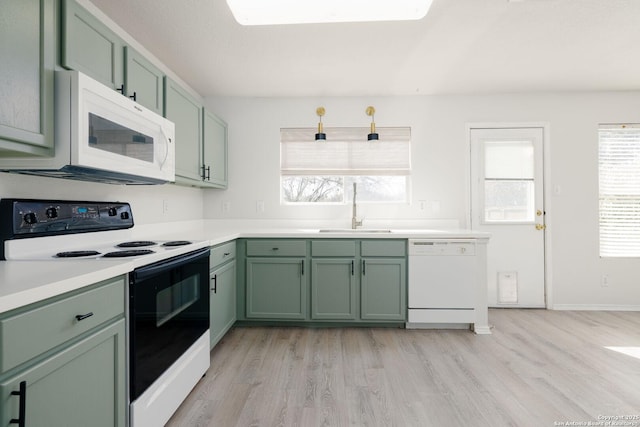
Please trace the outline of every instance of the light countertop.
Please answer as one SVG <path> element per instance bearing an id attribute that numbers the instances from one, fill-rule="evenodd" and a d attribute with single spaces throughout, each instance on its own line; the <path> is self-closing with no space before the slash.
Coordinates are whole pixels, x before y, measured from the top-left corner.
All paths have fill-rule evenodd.
<path id="1" fill-rule="evenodd" d="M 127 273 L 140 266 L 154 261 L 150 256 L 133 259 L 58 260 L 54 261 L 0 261 L 0 313 L 71 291 Z M 389 232 L 367 231 L 361 229 L 354 231 L 337 227 L 324 227 L 332 232 L 319 232 L 317 228 L 275 228 L 260 226 L 243 226 L 237 224 L 202 222 L 192 223 L 160 224 L 140 227 L 136 237 L 143 237 L 160 240 L 177 238 L 198 241 L 197 247 L 191 246 L 189 250 L 215 245 L 240 238 L 347 238 L 446 239 L 477 239 L 481 241 L 487 241 L 490 234 L 466 230 L 416 230 L 400 229 Z M 181 251 L 177 250 L 175 255 L 179 255 Z"/>

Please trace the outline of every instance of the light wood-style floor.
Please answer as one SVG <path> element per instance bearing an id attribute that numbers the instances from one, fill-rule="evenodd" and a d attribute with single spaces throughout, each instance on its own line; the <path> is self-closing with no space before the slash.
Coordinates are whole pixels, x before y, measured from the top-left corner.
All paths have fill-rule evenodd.
<path id="1" fill-rule="evenodd" d="M 580 312 L 504 309 L 490 311 L 490 322 L 494 327 L 492 335 L 475 335 L 468 331 L 439 331 L 388 329 L 234 328 L 212 352 L 210 369 L 169 422 L 167 426 L 302 426 L 554 426 L 554 422 L 592 422 L 607 416 L 636 416 L 635 425 L 640 426 L 640 359 L 611 350 L 604 347 L 640 347 L 640 312 Z"/>

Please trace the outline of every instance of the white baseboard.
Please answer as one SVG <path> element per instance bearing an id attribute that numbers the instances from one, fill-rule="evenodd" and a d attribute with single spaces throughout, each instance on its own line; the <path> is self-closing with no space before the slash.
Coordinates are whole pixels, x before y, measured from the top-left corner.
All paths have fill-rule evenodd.
<path id="1" fill-rule="evenodd" d="M 640 311 L 640 305 L 625 305 L 603 304 L 554 304 L 551 310 L 580 311 Z"/>

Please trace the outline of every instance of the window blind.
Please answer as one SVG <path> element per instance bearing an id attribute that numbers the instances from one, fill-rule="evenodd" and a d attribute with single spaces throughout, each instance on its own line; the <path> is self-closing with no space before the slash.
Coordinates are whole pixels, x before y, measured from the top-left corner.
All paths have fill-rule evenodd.
<path id="1" fill-rule="evenodd" d="M 599 190 L 600 216 L 599 220 L 600 238 L 600 257 L 640 257 L 640 125 L 600 125 L 599 130 Z"/>
<path id="2" fill-rule="evenodd" d="M 409 127 L 399 127 L 397 128 L 376 128 L 379 135 L 379 141 L 366 141 L 370 128 L 324 128 L 327 135 L 327 141 L 314 141 L 313 137 L 317 130 L 313 128 L 281 128 L 281 175 L 311 175 L 318 176 L 335 175 L 339 176 L 352 175 L 360 176 L 365 175 L 410 175 L 411 164 L 410 159 L 410 148 L 411 132 Z"/>

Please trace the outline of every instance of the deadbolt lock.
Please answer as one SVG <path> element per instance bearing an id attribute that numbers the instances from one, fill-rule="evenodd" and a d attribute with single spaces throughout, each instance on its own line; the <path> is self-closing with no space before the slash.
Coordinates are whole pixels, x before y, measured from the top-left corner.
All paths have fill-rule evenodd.
<path id="1" fill-rule="evenodd" d="M 541 216 L 543 215 L 543 211 L 541 210 L 537 210 L 536 213 L 537 216 Z"/>

